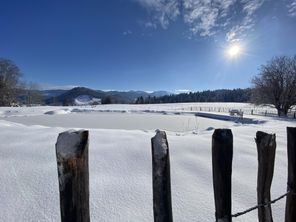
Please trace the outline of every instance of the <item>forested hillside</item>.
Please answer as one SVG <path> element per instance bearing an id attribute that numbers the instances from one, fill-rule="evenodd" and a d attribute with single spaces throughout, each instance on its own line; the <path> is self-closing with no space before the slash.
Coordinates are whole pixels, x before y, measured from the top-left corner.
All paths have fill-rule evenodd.
<path id="1" fill-rule="evenodd" d="M 249 88 L 245 89 L 231 89 L 233 90 L 226 89 L 214 90 L 212 91 L 210 90 L 198 92 L 193 92 L 167 95 L 159 97 L 152 97 L 150 96 L 146 98 L 140 97 L 136 100 L 137 105 L 138 104 L 161 103 L 173 103 L 196 102 L 249 102 L 251 97 L 251 90 L 252 89 Z"/>

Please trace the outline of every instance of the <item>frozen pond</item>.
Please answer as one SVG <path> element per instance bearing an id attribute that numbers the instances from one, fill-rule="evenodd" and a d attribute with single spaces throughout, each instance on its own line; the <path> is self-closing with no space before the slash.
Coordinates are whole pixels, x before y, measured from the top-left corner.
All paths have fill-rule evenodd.
<path id="1" fill-rule="evenodd" d="M 177 132 L 196 131 L 201 131 L 211 128 L 225 128 L 233 126 L 233 122 L 224 121 L 199 117 L 192 115 L 175 115 L 153 114 L 123 113 L 69 113 L 71 114 L 57 115 L 46 115 L 24 116 L 1 118 L 2 119 L 30 126 L 31 125 L 39 125 L 53 127 L 78 128 L 116 129 L 141 130 L 151 130 L 160 129 Z"/>

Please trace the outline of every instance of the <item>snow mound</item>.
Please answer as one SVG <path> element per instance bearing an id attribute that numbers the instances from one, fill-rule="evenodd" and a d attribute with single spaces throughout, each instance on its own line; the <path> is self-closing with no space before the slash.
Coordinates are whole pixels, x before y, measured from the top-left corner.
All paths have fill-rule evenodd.
<path id="1" fill-rule="evenodd" d="M 86 105 L 101 104 L 101 99 L 99 98 L 92 97 L 88 95 L 81 95 L 77 97 L 76 97 L 74 101 L 75 105 Z"/>
<path id="2" fill-rule="evenodd" d="M 69 114 L 71 111 L 68 109 L 63 109 L 61 110 L 53 110 L 45 112 L 44 114 L 49 115 L 65 114 Z"/>

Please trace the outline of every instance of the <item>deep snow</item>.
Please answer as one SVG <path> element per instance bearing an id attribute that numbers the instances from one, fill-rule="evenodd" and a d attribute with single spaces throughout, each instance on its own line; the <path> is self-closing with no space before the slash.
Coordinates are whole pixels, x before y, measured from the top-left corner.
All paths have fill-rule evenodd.
<path id="1" fill-rule="evenodd" d="M 128 130 L 124 128 L 124 124 L 128 127 L 132 120 L 133 115 L 151 116 L 160 122 L 168 116 L 174 128 L 167 132 L 171 157 L 171 169 L 173 212 L 174 221 L 214 221 L 214 207 L 211 162 L 211 136 L 213 131 L 210 127 L 228 127 L 232 129 L 234 136 L 233 174 L 232 179 L 233 188 L 232 193 L 233 213 L 243 210 L 256 204 L 257 158 L 257 153 L 254 139 L 257 129 L 277 134 L 277 144 L 274 179 L 272 186 L 272 199 L 286 192 L 287 170 L 286 143 L 286 126 L 296 126 L 295 121 L 279 120 L 275 118 L 256 117 L 266 122 L 259 124 L 245 124 L 198 118 L 201 126 L 197 134 L 192 128 L 183 133 L 177 132 L 184 116 L 173 114 L 176 110 L 181 111 L 186 105 L 175 105 L 146 105 L 142 106 L 112 105 L 93 108 L 89 107 L 79 108 L 81 112 L 72 114 L 72 110 L 78 108 L 52 107 L 0 108 L 0 142 L 0 210 L 0 221 L 60 221 L 57 169 L 55 151 L 55 143 L 59 133 L 69 129 L 64 124 L 69 116 L 82 115 L 76 120 L 82 123 L 88 118 L 100 122 L 103 118 L 97 120 L 98 116 L 108 114 L 99 112 L 91 113 L 90 110 L 120 111 L 125 110 L 124 114 L 115 113 L 119 121 L 125 115 L 130 116 L 128 121 L 123 121 L 121 129 L 101 129 L 99 124 L 95 127 L 89 126 L 87 120 L 83 127 L 90 130 L 89 164 L 90 170 L 90 193 L 91 221 L 153 221 L 152 200 L 151 139 L 155 134 L 154 130 L 144 127 L 140 130 Z M 285 204 L 285 198 L 273 205 L 273 211 L 274 221 L 283 221 Z M 257 212 L 253 211 L 246 216 L 239 217 L 233 221 L 245 221 L 250 222 L 257 221 Z M 24 119 L 28 117 L 26 125 L 13 122 L 10 116 L 18 116 Z M 50 126 L 51 118 L 59 116 L 60 125 Z M 40 122 L 29 124 L 35 118 L 48 119 L 48 124 Z M 156 111 L 166 111 L 168 115 L 150 113 Z M 51 115 L 43 114 L 52 110 Z M 227 106 L 230 104 L 220 104 L 220 106 Z M 136 110 L 142 114 L 132 113 Z M 48 126 L 38 126 L 33 124 L 46 125 Z M 135 117 L 135 123 L 139 120 Z"/>

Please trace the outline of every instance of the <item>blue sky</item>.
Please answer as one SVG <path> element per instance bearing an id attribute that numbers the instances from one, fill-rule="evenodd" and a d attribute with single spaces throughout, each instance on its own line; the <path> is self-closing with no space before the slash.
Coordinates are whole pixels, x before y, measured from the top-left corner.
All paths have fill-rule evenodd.
<path id="1" fill-rule="evenodd" d="M 208 89 L 248 87 L 253 76 L 257 74 L 260 66 L 275 56 L 296 54 L 296 0 L 133 0 L 0 0 L 1 9 L 0 18 L 0 57 L 8 58 L 14 61 L 20 68 L 26 80 L 37 82 L 45 88 L 60 88 L 70 86 L 84 86 L 97 89 L 134 90 L 167 90 L 171 91 L 184 90 L 203 90 Z M 227 52 L 232 45 L 238 45 L 241 51 L 234 57 L 229 56 Z"/>

